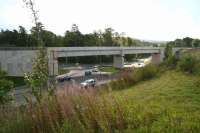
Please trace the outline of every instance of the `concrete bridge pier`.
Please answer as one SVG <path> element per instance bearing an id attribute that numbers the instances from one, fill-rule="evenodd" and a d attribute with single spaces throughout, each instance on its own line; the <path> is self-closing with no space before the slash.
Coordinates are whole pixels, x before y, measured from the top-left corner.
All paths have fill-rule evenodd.
<path id="1" fill-rule="evenodd" d="M 49 73 L 51 76 L 58 75 L 58 59 L 55 51 L 48 51 L 48 59 Z"/>
<path id="2" fill-rule="evenodd" d="M 163 62 L 164 58 L 164 49 L 160 49 L 160 52 L 158 53 L 153 53 L 152 56 L 152 64 L 157 65 L 158 65 Z"/>
<path id="3" fill-rule="evenodd" d="M 124 64 L 124 56 L 122 55 L 114 55 L 113 60 L 113 66 L 117 68 L 123 68 Z"/>
<path id="4" fill-rule="evenodd" d="M 156 53 L 152 54 L 152 64 L 157 65 L 159 65 L 161 62 L 161 56 L 160 58 L 161 54 L 159 53 Z"/>

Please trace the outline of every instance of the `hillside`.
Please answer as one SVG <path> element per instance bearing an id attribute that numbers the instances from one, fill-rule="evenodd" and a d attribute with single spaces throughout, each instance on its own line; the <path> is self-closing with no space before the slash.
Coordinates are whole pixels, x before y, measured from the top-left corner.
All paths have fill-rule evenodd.
<path id="1" fill-rule="evenodd" d="M 86 90 L 88 91 L 81 90 L 76 93 L 72 93 L 65 91 L 58 92 L 55 97 L 49 97 L 33 107 L 30 102 L 30 106 L 15 110 L 3 111 L 2 109 L 0 116 L 0 132 L 11 133 L 42 132 L 55 133 L 53 132 L 63 133 L 67 132 L 72 133 L 121 133 L 121 132 L 128 133 L 136 132 L 137 133 L 193 133 L 198 133 L 200 129 L 200 77 L 182 73 L 184 72 L 178 72 L 174 70 L 169 70 L 150 80 L 142 81 L 129 88 L 120 90 L 114 90 L 109 92 L 97 93 L 92 88 L 92 91 Z"/>
<path id="2" fill-rule="evenodd" d="M 122 101 L 126 101 L 125 106 L 129 109 L 129 113 L 130 112 L 136 113 L 131 115 L 129 119 L 135 119 L 138 121 L 136 131 L 143 132 L 196 132 L 200 131 L 200 84 L 199 77 L 184 74 L 180 72 L 173 71 L 169 71 L 165 73 L 160 77 L 149 81 L 142 82 L 135 86 L 125 90 L 112 92 L 114 93 L 110 94 L 115 97 L 121 97 Z"/>

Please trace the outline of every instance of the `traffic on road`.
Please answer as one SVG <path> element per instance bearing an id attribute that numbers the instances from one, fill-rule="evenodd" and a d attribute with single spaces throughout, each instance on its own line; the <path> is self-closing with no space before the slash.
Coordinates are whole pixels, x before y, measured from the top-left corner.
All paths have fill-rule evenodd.
<path id="1" fill-rule="evenodd" d="M 59 75 L 55 77 L 56 84 L 56 88 L 59 89 L 64 89 L 74 85 L 82 89 L 93 88 L 106 84 L 112 80 L 115 79 L 117 74 L 113 74 L 112 72 L 104 72 L 100 71 L 99 67 L 102 67 L 98 65 L 80 65 L 78 66 L 72 66 L 64 68 L 70 70 L 68 71 L 70 72 Z M 29 90 L 26 86 L 22 86 L 15 89 L 14 93 L 13 91 L 15 97 L 15 101 L 16 101 L 20 104 L 25 102 L 24 96 L 30 96 L 30 88 Z M 145 59 L 141 59 L 135 62 L 130 63 L 124 63 L 124 68 L 138 68 L 143 67 L 149 63 L 151 59 L 152 58 L 147 58 Z M 110 64 L 109 67 L 111 67 Z"/>

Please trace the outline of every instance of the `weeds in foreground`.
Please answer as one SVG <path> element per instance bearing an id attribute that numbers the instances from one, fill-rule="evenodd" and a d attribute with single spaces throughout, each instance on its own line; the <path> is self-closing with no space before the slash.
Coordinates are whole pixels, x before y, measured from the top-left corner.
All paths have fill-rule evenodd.
<path id="1" fill-rule="evenodd" d="M 128 132 L 126 133 L 135 132 L 152 132 L 156 133 L 163 132 L 198 132 L 200 129 L 199 125 L 200 121 L 199 113 L 196 106 L 190 109 L 195 109 L 195 111 L 185 111 L 185 108 L 175 108 L 169 105 L 169 102 L 155 102 L 151 101 L 141 102 L 134 100 L 132 94 L 128 95 L 115 95 L 111 92 L 103 95 L 99 95 L 99 92 L 91 88 L 86 89 L 81 89 L 77 87 L 71 87 L 61 90 L 55 91 L 54 95 L 43 97 L 40 103 L 29 103 L 28 106 L 13 108 L 1 108 L 0 113 L 0 132 L 11 133 L 38 133 L 42 132 L 55 133 L 101 133 Z M 146 76 L 142 76 L 138 74 L 138 79 L 142 77 L 146 80 L 153 77 L 151 73 Z M 123 84 L 128 86 L 128 84 L 124 84 L 134 81 L 127 78 Z M 180 94 L 182 92 L 175 92 L 170 98 L 177 93 Z M 164 94 L 157 98 L 158 99 L 163 98 Z M 149 94 L 152 90 L 152 86 L 150 90 L 146 93 Z M 157 93 L 153 92 L 150 97 Z M 161 103 L 165 103 L 166 105 L 161 105 Z M 169 75 L 168 80 L 171 79 Z M 172 93 L 171 88 L 169 92 Z M 152 72 L 155 72 L 153 68 Z M 148 87 L 144 89 L 148 90 Z M 180 101 L 180 98 L 176 99 Z"/>
<path id="2" fill-rule="evenodd" d="M 47 133 L 67 133 L 65 132 L 74 133 L 95 133 L 132 132 L 181 132 L 188 131 L 197 132 L 200 128 L 197 124 L 192 126 L 186 125 L 190 127 L 184 127 L 180 124 L 190 119 L 186 113 L 177 110 L 173 110 L 168 107 L 160 107 L 154 103 L 147 105 L 145 105 L 131 101 L 125 97 L 120 96 L 116 97 L 109 94 L 101 96 L 97 95 L 96 91 L 91 89 L 85 90 L 81 90 L 77 88 L 72 88 L 69 92 L 69 88 L 65 90 L 58 90 L 54 96 L 44 98 L 39 104 L 35 104 L 31 103 L 28 106 L 19 108 L 1 109 L 0 120 L 0 132 L 11 133 Z M 200 118 L 196 118 L 196 123 L 200 122 Z"/>

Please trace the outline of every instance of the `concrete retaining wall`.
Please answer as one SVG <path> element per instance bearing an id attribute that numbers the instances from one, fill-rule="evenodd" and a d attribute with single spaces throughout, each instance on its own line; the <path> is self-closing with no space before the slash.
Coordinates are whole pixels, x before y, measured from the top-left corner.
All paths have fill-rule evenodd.
<path id="1" fill-rule="evenodd" d="M 36 50 L 0 50 L 0 68 L 8 73 L 9 76 L 23 76 L 25 72 L 31 72 L 32 68 L 32 64 L 34 57 L 35 59 L 36 54 Z"/>

